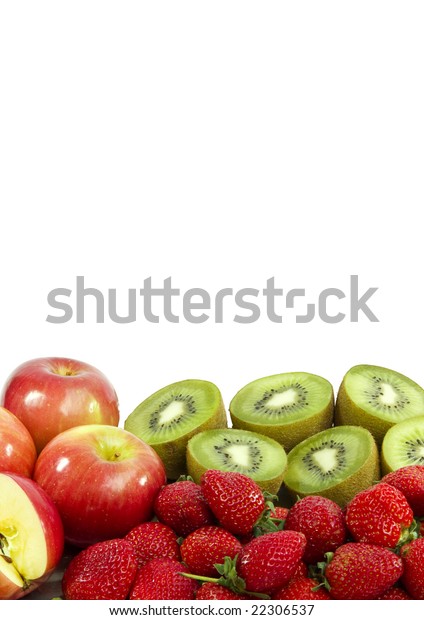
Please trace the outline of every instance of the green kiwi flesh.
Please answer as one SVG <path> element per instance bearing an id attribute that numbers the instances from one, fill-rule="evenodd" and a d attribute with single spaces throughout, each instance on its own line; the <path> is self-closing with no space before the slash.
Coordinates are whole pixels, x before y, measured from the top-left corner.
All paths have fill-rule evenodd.
<path id="1" fill-rule="evenodd" d="M 391 427 L 387 432 L 383 440 L 381 450 L 381 455 L 382 473 L 385 474 L 405 466 L 412 465 L 424 465 L 424 416 L 418 416 L 399 423 Z"/>
<path id="2" fill-rule="evenodd" d="M 252 431 L 269 436 L 277 441 L 288 451 L 300 442 L 313 434 L 330 427 L 333 421 L 334 407 L 334 399 L 333 388 L 329 381 L 317 375 L 304 372 L 293 372 L 273 375 L 254 380 L 239 390 L 230 403 L 230 415 L 233 427 Z"/>
<path id="3" fill-rule="evenodd" d="M 413 417 L 424 415 L 424 391 L 421 386 L 399 372 L 378 366 L 366 365 L 357 365 L 350 369 L 344 377 L 338 393 L 336 405 L 335 420 L 335 425 L 359 425 L 369 430 L 380 446 L 386 433 L 393 425 Z"/>
<path id="4" fill-rule="evenodd" d="M 220 390 L 216 385 L 208 381 L 196 379 L 188 379 L 171 384 L 159 390 L 140 403 L 125 421 L 124 428 L 132 433 L 153 447 L 163 461 L 169 479 L 175 479 L 186 473 L 186 448 L 188 440 L 196 433 L 207 429 L 227 427 L 227 417 Z"/>
<path id="5" fill-rule="evenodd" d="M 238 429 L 228 428 L 230 429 L 207 430 L 197 434 L 190 439 L 187 446 L 187 469 L 190 476 L 198 483 L 203 473 L 209 469 L 216 469 L 224 471 L 238 472 L 250 476 L 262 489 L 274 494 L 277 494 L 281 486 L 287 466 L 287 456 L 282 446 L 274 440 L 260 434 Z"/>
<path id="6" fill-rule="evenodd" d="M 331 499 L 343 507 L 353 498 L 356 493 L 370 486 L 380 478 L 378 449 L 372 435 L 368 430 L 355 426 L 342 426 L 324 430 L 298 444 L 288 453 L 288 468 L 283 481 L 293 500 L 308 495 L 320 495 Z"/>

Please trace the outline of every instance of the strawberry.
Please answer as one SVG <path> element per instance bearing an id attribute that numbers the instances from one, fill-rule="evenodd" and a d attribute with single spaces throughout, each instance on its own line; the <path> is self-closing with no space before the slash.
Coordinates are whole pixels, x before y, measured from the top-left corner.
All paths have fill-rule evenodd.
<path id="1" fill-rule="evenodd" d="M 345 542 L 347 534 L 343 512 L 335 502 L 327 498 L 319 496 L 306 496 L 295 503 L 289 511 L 285 521 L 285 529 L 301 532 L 305 535 L 307 542 L 305 553 L 303 559 L 308 564 L 313 564 L 324 559 L 324 553 L 334 551 Z"/>
<path id="2" fill-rule="evenodd" d="M 292 578 L 289 583 L 278 590 L 272 597 L 275 600 L 327 600 L 331 599 L 329 592 L 325 587 L 319 587 L 320 583 L 317 579 L 301 576 L 296 578 Z"/>
<path id="3" fill-rule="evenodd" d="M 275 518 L 276 519 L 280 519 L 284 521 L 287 517 L 289 510 L 287 507 L 276 506 L 272 512 L 271 513 L 271 517 Z"/>
<path id="4" fill-rule="evenodd" d="M 164 486 L 159 492 L 154 503 L 154 511 L 159 521 L 169 526 L 180 536 L 185 537 L 191 532 L 202 526 L 215 524 L 215 518 L 204 497 L 200 486 L 193 482 L 193 480 L 179 480 Z"/>
<path id="5" fill-rule="evenodd" d="M 246 475 L 236 472 L 225 472 L 218 470 L 206 470 L 201 479 L 201 487 L 204 495 L 212 511 L 222 527 L 236 535 L 247 535 L 252 531 L 255 524 L 265 509 L 266 502 L 262 491 L 255 481 Z"/>
<path id="6" fill-rule="evenodd" d="M 404 495 L 397 489 L 386 483 L 379 483 L 374 486 L 358 493 L 347 506 L 346 513 L 346 524 L 354 540 L 358 542 L 380 545 L 385 547 L 394 548 L 407 539 L 409 535 L 408 529 L 413 521 L 413 513 Z"/>
<path id="7" fill-rule="evenodd" d="M 400 468 L 384 476 L 381 481 L 397 488 L 406 498 L 413 512 L 415 517 L 424 516 L 424 465 L 412 465 Z"/>
<path id="8" fill-rule="evenodd" d="M 280 588 L 289 582 L 297 569 L 306 547 L 306 538 L 302 533 L 285 530 L 265 534 L 249 542 L 242 550 L 237 561 L 237 570 L 239 577 L 244 580 L 246 590 L 253 592 L 269 593 Z"/>
<path id="9" fill-rule="evenodd" d="M 94 544 L 80 552 L 73 558 L 65 570 L 62 581 L 62 588 L 65 599 L 84 600 L 123 600 L 127 598 L 137 571 L 137 560 L 132 544 L 124 539 L 112 539 Z"/>
<path id="10" fill-rule="evenodd" d="M 210 583 L 205 582 L 201 586 L 197 591 L 196 596 L 196 600 L 251 600 L 251 597 L 242 594 L 238 594 L 226 587 L 222 585 L 214 583 Z"/>
<path id="11" fill-rule="evenodd" d="M 139 568 L 150 559 L 164 557 L 169 557 L 176 560 L 180 560 L 180 549 L 175 532 L 168 526 L 162 523 L 153 521 L 143 523 L 132 529 L 125 537 L 133 546 L 135 551 Z"/>
<path id="12" fill-rule="evenodd" d="M 402 560 L 394 552 L 381 546 L 363 543 L 346 543 L 338 548 L 334 553 L 327 554 L 328 563 L 319 563 L 318 565 L 323 572 L 331 598 L 339 600 L 363 600 L 376 599 L 389 589 L 401 577 L 403 570 Z"/>
<path id="13" fill-rule="evenodd" d="M 378 600 L 411 600 L 411 598 L 404 589 L 398 586 L 393 586 L 389 589 L 379 597 L 378 596 Z"/>
<path id="14" fill-rule="evenodd" d="M 424 538 L 418 538 L 405 545 L 401 548 L 400 553 L 404 567 L 404 572 L 401 581 L 408 594 L 415 599 L 424 600 Z"/>
<path id="15" fill-rule="evenodd" d="M 196 581 L 180 574 L 185 570 L 185 566 L 181 562 L 168 558 L 156 558 L 149 561 L 139 569 L 129 598 L 132 600 L 190 600 L 194 599 L 198 585 Z"/>
<path id="16" fill-rule="evenodd" d="M 212 577 L 218 575 L 218 572 L 214 565 L 223 563 L 226 556 L 233 558 L 241 551 L 242 545 L 234 535 L 222 528 L 217 526 L 206 526 L 196 530 L 188 535 L 183 542 L 181 546 L 181 556 L 183 561 L 191 572 L 199 575 Z"/>

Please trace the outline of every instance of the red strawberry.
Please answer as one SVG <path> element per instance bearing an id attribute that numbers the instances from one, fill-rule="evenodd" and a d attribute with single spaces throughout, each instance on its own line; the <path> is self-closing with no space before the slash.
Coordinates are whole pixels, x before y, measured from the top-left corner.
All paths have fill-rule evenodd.
<path id="1" fill-rule="evenodd" d="M 245 535 L 251 532 L 256 522 L 265 509 L 265 499 L 262 491 L 255 481 L 246 475 L 236 472 L 225 472 L 218 470 L 206 470 L 201 479 L 201 485 L 203 493 L 211 509 L 222 527 L 236 535 Z"/>
<path id="2" fill-rule="evenodd" d="M 323 566 L 325 579 L 328 583 L 331 598 L 339 600 L 363 600 L 376 599 L 396 583 L 401 576 L 403 571 L 402 560 L 394 552 L 380 546 L 362 543 L 346 543 L 338 548 L 334 554 L 328 554 L 330 559 L 327 565 Z"/>
<path id="3" fill-rule="evenodd" d="M 409 595 L 415 599 L 424 600 L 424 538 L 418 538 L 403 546 L 400 552 L 404 567 L 404 572 L 401 581 Z"/>
<path id="4" fill-rule="evenodd" d="M 307 564 L 303 561 L 300 561 L 292 578 L 301 577 L 307 577 L 308 575 L 308 568 Z"/>
<path id="5" fill-rule="evenodd" d="M 268 593 L 280 588 L 289 582 L 298 568 L 299 563 L 306 548 L 306 538 L 302 533 L 285 530 L 265 534 L 249 542 L 243 549 L 239 556 L 237 563 L 237 573 L 245 582 L 246 591 Z"/>
<path id="6" fill-rule="evenodd" d="M 238 594 L 234 592 L 230 589 L 222 585 L 214 583 L 210 583 L 204 582 L 201 586 L 197 591 L 196 596 L 196 600 L 251 600 L 251 597 L 242 594 Z"/>
<path id="7" fill-rule="evenodd" d="M 186 536 L 191 532 L 202 526 L 215 524 L 215 518 L 204 497 L 200 486 L 195 483 L 191 480 L 182 480 L 166 485 L 159 491 L 154 504 L 154 511 L 159 521 L 169 526 L 180 536 Z"/>
<path id="8" fill-rule="evenodd" d="M 379 483 L 374 486 L 358 493 L 347 506 L 346 513 L 346 524 L 355 541 L 379 545 L 392 548 L 396 547 L 408 534 L 408 530 L 413 520 L 413 513 L 404 495 L 397 488 L 385 483 Z"/>
<path id="9" fill-rule="evenodd" d="M 137 571 L 137 560 L 132 545 L 124 539 L 113 539 L 94 544 L 80 552 L 73 558 L 63 574 L 62 587 L 65 599 L 84 600 L 123 600 L 127 598 Z"/>
<path id="10" fill-rule="evenodd" d="M 325 553 L 333 551 L 346 541 L 346 529 L 344 516 L 340 507 L 332 500 L 319 496 L 307 496 L 296 502 L 289 511 L 284 525 L 285 529 L 301 532 L 306 536 L 307 544 L 303 560 L 309 564 L 313 564 L 324 559 Z"/>
<path id="11" fill-rule="evenodd" d="M 319 587 L 319 581 L 313 578 L 303 577 L 298 577 L 290 580 L 288 584 L 279 589 L 272 597 L 275 600 L 330 600 L 331 598 L 329 593 L 325 587 Z"/>
<path id="12" fill-rule="evenodd" d="M 198 585 L 196 581 L 180 574 L 185 571 L 185 566 L 181 563 L 175 560 L 168 558 L 156 558 L 149 561 L 139 569 L 129 598 L 132 600 L 190 600 L 194 599 Z"/>
<path id="13" fill-rule="evenodd" d="M 153 521 L 143 523 L 132 529 L 124 538 L 133 545 L 137 558 L 139 568 L 148 561 L 154 558 L 169 557 L 176 560 L 180 560 L 180 549 L 175 532 L 168 526 L 162 523 Z"/>
<path id="14" fill-rule="evenodd" d="M 234 535 L 222 528 L 217 526 L 206 526 L 196 530 L 188 535 L 183 542 L 181 546 L 181 555 L 183 562 L 189 567 L 189 572 L 203 576 L 212 577 L 219 574 L 214 565 L 223 563 L 226 556 L 233 558 L 242 550 L 242 545 Z"/>
<path id="15" fill-rule="evenodd" d="M 397 488 L 406 498 L 413 512 L 416 517 L 424 516 L 424 465 L 412 465 L 403 467 L 384 476 L 381 481 Z"/>
<path id="16" fill-rule="evenodd" d="M 272 512 L 271 513 L 271 517 L 278 519 L 284 520 L 286 519 L 289 512 L 289 509 L 286 507 L 276 506 Z"/>
<path id="17" fill-rule="evenodd" d="M 407 594 L 405 590 L 398 586 L 393 586 L 387 590 L 384 594 L 379 597 L 378 596 L 378 600 L 411 600 L 411 597 Z"/>

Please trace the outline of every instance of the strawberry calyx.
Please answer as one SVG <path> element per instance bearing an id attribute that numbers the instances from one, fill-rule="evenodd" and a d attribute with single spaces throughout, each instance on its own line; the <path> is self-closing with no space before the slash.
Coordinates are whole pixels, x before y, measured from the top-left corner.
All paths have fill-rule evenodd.
<path id="1" fill-rule="evenodd" d="M 309 571 L 312 577 L 318 580 L 320 583 L 311 590 L 315 591 L 324 586 L 329 592 L 331 590 L 331 586 L 326 578 L 325 573 L 326 569 L 331 562 L 334 556 L 334 552 L 326 552 L 325 555 L 325 561 L 319 562 L 315 565 L 309 567 Z"/>
<path id="2" fill-rule="evenodd" d="M 237 574 L 236 565 L 238 556 L 232 558 L 226 556 L 223 563 L 214 565 L 221 577 L 207 577 L 183 572 L 179 573 L 183 576 L 203 582 L 213 583 L 224 586 L 228 588 L 237 594 L 246 595 L 261 599 L 270 599 L 269 595 L 261 593 L 247 591 L 245 581 Z"/>
<path id="3" fill-rule="evenodd" d="M 285 520 L 271 515 L 275 514 L 275 508 L 274 501 L 278 500 L 277 496 L 264 491 L 263 493 L 265 501 L 265 508 L 253 527 L 253 536 L 258 537 L 266 533 L 279 531 L 283 529 L 284 527 Z"/>
<path id="4" fill-rule="evenodd" d="M 182 482 L 187 481 L 194 482 L 194 480 L 190 475 L 186 475 L 182 474 L 183 475 L 180 475 L 176 481 L 177 482 Z"/>
<path id="5" fill-rule="evenodd" d="M 402 546 L 416 539 L 420 536 L 420 529 L 421 525 L 419 521 L 414 519 L 409 527 L 403 529 L 400 537 L 396 546 L 393 550 L 398 554 Z"/>

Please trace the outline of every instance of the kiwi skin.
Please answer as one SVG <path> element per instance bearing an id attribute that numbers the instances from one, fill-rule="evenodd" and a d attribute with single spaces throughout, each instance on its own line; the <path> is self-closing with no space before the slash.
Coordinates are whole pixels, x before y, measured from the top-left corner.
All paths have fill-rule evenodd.
<path id="1" fill-rule="evenodd" d="M 369 435 L 370 453 L 368 457 L 361 467 L 349 477 L 332 487 L 315 492 L 311 491 L 303 493 L 289 487 L 284 479 L 284 485 L 290 498 L 294 502 L 308 495 L 316 495 L 325 497 L 334 501 L 343 509 L 357 493 L 373 485 L 381 479 L 381 473 L 379 452 L 378 447 L 371 433 L 367 431 Z M 289 452 L 288 459 L 288 469 L 290 466 L 290 460 L 291 456 Z"/>
<path id="2" fill-rule="evenodd" d="M 203 473 L 208 469 L 196 459 L 190 447 L 190 440 L 187 445 L 186 456 L 187 470 L 189 474 L 198 485 L 200 483 Z M 282 469 L 280 474 L 267 480 L 261 480 L 254 478 L 255 481 L 261 489 L 273 495 L 277 495 L 282 485 L 285 473 L 287 469 L 287 458 L 286 460 L 285 467 Z M 283 456 L 285 456 L 284 448 L 280 448 L 283 452 Z M 229 429 L 230 433 L 231 429 Z"/>

